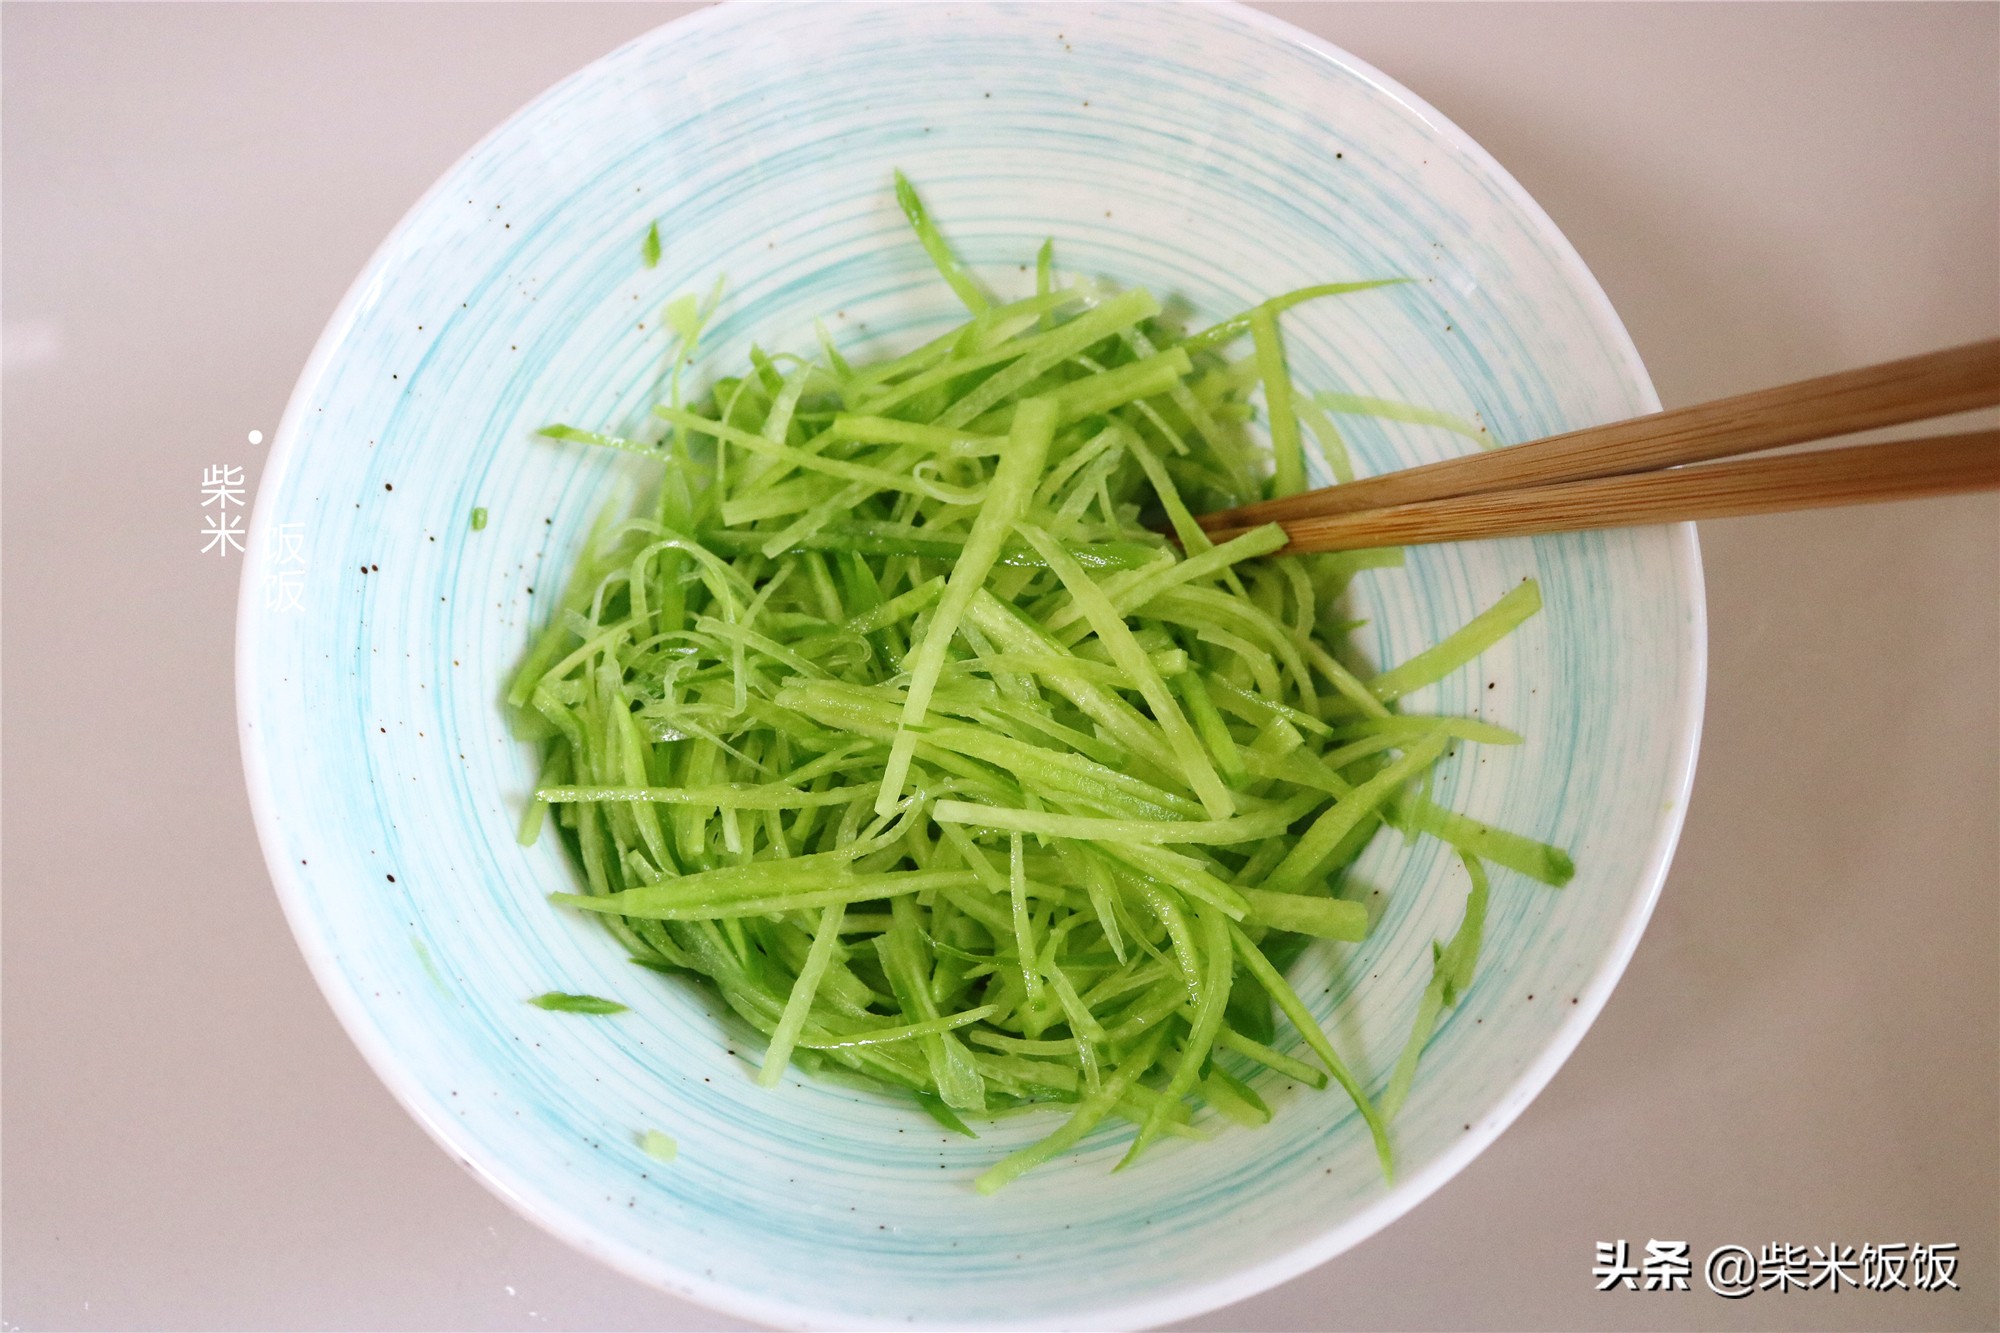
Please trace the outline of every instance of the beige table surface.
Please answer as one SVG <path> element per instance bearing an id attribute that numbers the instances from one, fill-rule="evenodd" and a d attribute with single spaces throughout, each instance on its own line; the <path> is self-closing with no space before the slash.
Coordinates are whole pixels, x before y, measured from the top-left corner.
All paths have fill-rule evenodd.
<path id="1" fill-rule="evenodd" d="M 364 1067 L 310 981 L 270 891 L 243 795 L 230 694 L 236 563 L 198 555 L 199 473 L 211 462 L 257 467 L 301 363 L 350 279 L 409 203 L 476 138 L 558 77 L 676 12 L 648 6 L 6 6 L 4 10 L 4 885 L 4 1328 L 365 1329 L 740 1327 L 602 1269 L 518 1218 L 431 1144 Z M 1600 1023 L 1509 1134 L 1404 1221 L 1310 1274 L 1192 1328 L 1992 1328 L 2000 1324 L 2000 719 L 2000 503 L 1984 497 L 1704 525 L 1713 664 L 1705 743 L 1686 834 L 1654 922 Z M 1670 406 L 2000 332 L 2000 7 L 1290 6 L 1283 13 L 1406 82 L 1490 149 L 1562 225 L 1612 296 Z M 1925 1293 L 1596 1293 L 1593 1241 L 1622 1237 L 1718 1244 L 1957 1242 L 1961 1292 Z"/>

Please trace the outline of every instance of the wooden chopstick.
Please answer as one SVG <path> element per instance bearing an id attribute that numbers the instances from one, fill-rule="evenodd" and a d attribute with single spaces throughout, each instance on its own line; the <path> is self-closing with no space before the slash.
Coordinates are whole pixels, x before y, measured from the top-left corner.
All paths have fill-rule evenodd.
<path id="1" fill-rule="evenodd" d="M 1447 498 L 1349 513 L 1290 518 L 1282 522 L 1292 541 L 1283 550 L 1294 554 L 1661 523 L 1903 499 L 2000 487 L 2000 429 L 1922 439 L 1834 449 Z M 1248 530 L 1248 525 L 1211 532 L 1219 542 Z"/>
<path id="2" fill-rule="evenodd" d="M 1600 426 L 1200 516 L 1198 522 L 1212 532 L 1238 530 L 1267 522 L 1336 515 L 1471 495 L 1623 475 L 1754 452 L 2000 404 L 2000 338 Z"/>

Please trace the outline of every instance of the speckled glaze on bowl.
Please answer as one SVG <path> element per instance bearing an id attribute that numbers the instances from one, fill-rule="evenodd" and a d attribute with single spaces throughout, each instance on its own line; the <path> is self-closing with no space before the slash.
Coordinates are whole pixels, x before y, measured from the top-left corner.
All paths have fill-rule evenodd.
<path id="1" fill-rule="evenodd" d="M 1395 1130 L 1401 1171 L 1386 1185 L 1345 1099 L 1264 1082 L 1278 1110 L 1270 1127 L 1158 1147 L 1138 1170 L 1108 1176 L 1126 1136 L 1112 1127 L 990 1200 L 971 1192 L 971 1176 L 1051 1121 L 1019 1117 L 976 1142 L 949 1138 L 905 1105 L 794 1079 L 767 1093 L 749 1078 L 757 1047 L 700 992 L 632 967 L 599 927 L 546 903 L 573 875 L 553 838 L 524 850 L 512 838 L 533 758 L 505 732 L 496 697 L 600 504 L 644 464 L 530 437 L 547 420 L 629 425 L 662 388 L 661 303 L 726 273 L 729 289 L 705 365 L 732 366 L 754 334 L 770 350 L 808 350 L 815 316 L 860 354 L 908 346 L 956 313 L 894 209 L 890 169 L 910 173 L 961 250 L 999 290 L 1023 291 L 1034 246 L 1053 235 L 1062 269 L 1151 286 L 1208 319 L 1307 281 L 1408 274 L 1420 281 L 1288 314 L 1294 372 L 1308 385 L 1405 398 L 1474 415 L 1509 442 L 1658 407 L 1626 332 L 1577 256 L 1535 204 L 1464 134 L 1381 74 L 1280 22 L 1238 7 L 826 7 L 709 9 L 643 37 L 556 86 L 479 145 L 416 206 L 363 272 L 315 351 L 285 416 L 256 505 L 239 618 L 240 721 L 250 793 L 278 892 L 315 975 L 360 1049 L 417 1120 L 488 1185 L 531 1219 L 625 1272 L 709 1306 L 780 1325 L 1145 1326 L 1239 1300 L 1337 1254 L 1423 1199 L 1495 1137 L 1549 1079 L 1603 1004 L 1648 918 L 1681 823 L 1699 726 L 1705 653 L 1699 563 L 1690 527 L 1424 548 L 1356 586 L 1365 650 L 1390 663 L 1445 634 L 1525 575 L 1541 580 L 1548 609 L 1470 669 L 1409 702 L 1414 711 L 1476 712 L 1527 733 L 1525 746 L 1462 750 L 1437 790 L 1458 808 L 1573 848 L 1580 872 L 1560 893 L 1498 872 L 1479 980 L 1441 1027 Z M 1294 981 L 1358 1066 L 1379 1088 L 1427 980 L 1429 940 L 1448 934 L 1462 911 L 1464 876 L 1438 844 L 1380 837 L 1356 874 L 1389 902 L 1369 943 L 1308 954 Z M 1465 446 L 1434 431 L 1355 421 L 1349 435 L 1364 472 L 1441 457 Z M 609 1020 L 541 1012 L 522 1000 L 550 988 L 617 996 L 633 1011 Z M 663 1168 L 637 1146 L 648 1127 L 678 1139 L 679 1160 Z M 658 217 L 666 257 L 645 270 L 638 241 Z"/>

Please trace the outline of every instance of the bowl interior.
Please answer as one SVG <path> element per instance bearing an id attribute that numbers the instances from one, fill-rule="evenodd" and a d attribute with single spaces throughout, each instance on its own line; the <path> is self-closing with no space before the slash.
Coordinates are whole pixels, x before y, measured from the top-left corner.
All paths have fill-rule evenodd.
<path id="1" fill-rule="evenodd" d="M 906 348 L 956 313 L 893 205 L 891 168 L 908 172 L 959 249 L 1000 292 L 1028 290 L 1036 245 L 1052 235 L 1060 269 L 1148 286 L 1208 320 L 1305 282 L 1401 275 L 1415 283 L 1299 308 L 1285 322 L 1298 381 L 1447 408 L 1507 443 L 1658 406 L 1627 337 L 1589 275 L 1543 214 L 1463 134 L 1367 67 L 1249 10 L 821 6 L 706 10 L 625 47 L 547 93 L 457 164 L 384 245 L 329 328 L 292 401 L 258 499 L 241 608 L 240 687 L 245 762 L 268 858 L 300 942 L 339 1016 L 395 1094 L 460 1159 L 524 1213 L 626 1271 L 709 1305 L 784 1323 L 1130 1324 L 1182 1316 L 1253 1293 L 1348 1246 L 1425 1196 L 1513 1119 L 1579 1038 L 1629 956 L 1665 871 L 1691 772 L 1702 676 L 1701 592 L 1690 528 L 1413 549 L 1404 568 L 1363 574 L 1352 593 L 1364 651 L 1387 665 L 1440 638 L 1527 575 L 1541 580 L 1546 611 L 1469 669 L 1408 702 L 1411 711 L 1473 713 L 1525 732 L 1526 745 L 1463 749 L 1441 769 L 1436 794 L 1459 810 L 1571 848 L 1579 873 L 1561 892 L 1498 871 L 1477 984 L 1442 1024 L 1395 1130 L 1400 1172 L 1386 1185 L 1346 1099 L 1257 1079 L 1278 1113 L 1269 1127 L 1158 1147 L 1137 1170 L 1109 1175 L 1128 1135 L 1112 1127 L 991 1199 L 971 1192 L 973 1175 L 1054 1120 L 1017 1118 L 975 1142 L 946 1136 L 909 1106 L 796 1078 L 763 1092 L 749 1078 L 759 1047 L 702 992 L 632 967 L 605 931 L 544 901 L 573 874 L 553 837 L 525 850 L 512 839 L 534 758 L 505 732 L 497 695 L 604 500 L 644 481 L 642 462 L 531 437 L 549 420 L 628 429 L 663 392 L 665 300 L 727 278 L 702 367 L 726 373 L 754 338 L 769 351 L 810 351 L 816 317 L 851 354 Z M 1466 882 L 1443 846 L 1378 837 L 1355 876 L 1387 904 L 1368 943 L 1310 952 L 1293 979 L 1349 1058 L 1379 1089 L 1429 977 L 1429 943 L 1455 928 Z M 1443 457 L 1469 446 L 1435 429 L 1348 418 L 1347 438 L 1363 473 Z M 543 1013 L 522 1000 L 550 989 L 612 995 L 633 1010 L 612 1020 Z M 649 1127 L 676 1138 L 680 1157 L 664 1167 L 638 1148 Z M 665 257 L 645 269 L 639 239 L 658 218 Z"/>

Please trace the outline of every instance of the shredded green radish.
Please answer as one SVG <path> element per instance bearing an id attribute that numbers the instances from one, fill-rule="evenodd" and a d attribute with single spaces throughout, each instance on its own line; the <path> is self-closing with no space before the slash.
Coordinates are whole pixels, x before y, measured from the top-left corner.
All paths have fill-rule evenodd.
<path id="1" fill-rule="evenodd" d="M 1420 1057 L 1445 1007 L 1454 1006 L 1470 984 L 1483 930 L 1490 883 L 1479 861 L 1468 854 L 1462 858 L 1472 883 L 1460 927 L 1449 942 L 1433 945 L 1433 978 L 1422 997 L 1412 1033 L 1394 1069 L 1380 1104 L 1383 1116 L 1393 1117 L 1407 1096 Z"/>
<path id="2" fill-rule="evenodd" d="M 553 424 L 546 437 L 632 452 L 660 463 L 659 495 L 639 515 L 602 518 L 505 695 L 518 730 L 545 748 L 520 840 L 532 843 L 551 816 L 581 875 L 555 902 L 600 919 L 639 965 L 703 982 L 767 1041 L 755 1077 L 769 1087 L 793 1069 L 893 1092 L 955 1133 L 1034 1105 L 1068 1109 L 1041 1141 L 994 1161 L 973 1183 L 988 1194 L 1113 1121 L 1136 1127 L 1122 1168 L 1162 1139 L 1205 1139 L 1216 1124 L 1264 1125 L 1281 1086 L 1340 1084 L 1391 1170 L 1388 1118 L 1409 1093 L 1423 1046 L 1471 982 L 1487 900 L 1483 860 L 1558 887 L 1574 873 L 1562 850 L 1467 818 L 1432 801 L 1428 779 L 1449 750 L 1521 738 L 1478 719 L 1405 715 L 1397 701 L 1467 665 L 1536 611 L 1540 592 L 1525 581 L 1454 635 L 1385 671 L 1357 666 L 1335 606 L 1356 571 L 1399 562 L 1395 553 L 1289 557 L 1275 524 L 1213 545 L 1191 515 L 1304 488 L 1308 435 L 1340 478 L 1353 473 L 1328 414 L 1364 413 L 1457 429 L 1464 423 L 1402 403 L 1294 389 L 1279 317 L 1302 300 L 1352 297 L 1401 279 L 1336 283 L 1285 294 L 1188 337 L 1150 292 L 1059 282 L 1050 244 L 1036 256 L 1034 295 L 1010 302 L 976 278 L 900 174 L 895 198 L 968 320 L 890 360 L 850 361 L 819 328 L 813 358 L 752 351 L 741 373 L 683 393 L 721 290 L 671 302 L 667 399 L 636 438 Z M 1349 1064 L 1284 976 L 1306 946 L 1366 939 L 1371 913 L 1343 892 L 1343 874 L 1383 825 L 1454 846 L 1474 877 L 1464 925 L 1436 954 L 1417 1029 L 1392 1071 Z M 617 1002 L 549 994 L 543 1007 L 608 1014 Z M 1262 392 L 1269 448 L 1250 427 Z"/>
<path id="3" fill-rule="evenodd" d="M 621 1003 L 596 996 L 558 992 L 548 992 L 530 999 L 529 1003 L 546 1010 L 597 1015 L 607 1015 L 626 1012 L 628 1007 Z"/>

